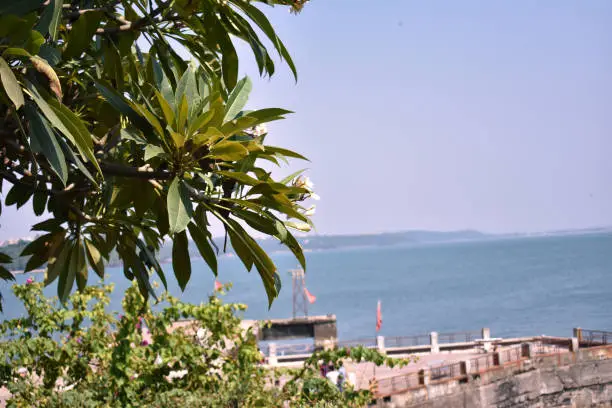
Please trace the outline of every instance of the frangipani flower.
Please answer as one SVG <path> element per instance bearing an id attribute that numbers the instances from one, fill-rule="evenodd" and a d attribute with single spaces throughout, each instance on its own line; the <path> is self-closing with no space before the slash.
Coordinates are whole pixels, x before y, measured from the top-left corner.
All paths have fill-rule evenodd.
<path id="1" fill-rule="evenodd" d="M 303 215 L 310 217 L 314 215 L 316 211 L 316 205 L 312 205 L 304 211 Z"/>

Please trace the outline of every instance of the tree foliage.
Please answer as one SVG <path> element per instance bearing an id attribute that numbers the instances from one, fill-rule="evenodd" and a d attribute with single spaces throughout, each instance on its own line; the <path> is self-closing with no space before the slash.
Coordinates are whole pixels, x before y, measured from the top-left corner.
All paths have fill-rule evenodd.
<path id="1" fill-rule="evenodd" d="M 319 364 L 331 362 L 337 367 L 349 359 L 355 362 L 371 361 L 378 365 L 405 365 L 410 360 L 387 358 L 376 351 L 359 347 L 315 352 L 301 369 L 274 369 L 264 366 L 253 330 L 243 328 L 238 314 L 245 309 L 244 305 L 223 303 L 218 296 L 210 296 L 208 303 L 191 306 L 163 293 L 163 308 L 152 310 L 134 285 L 125 292 L 122 315 L 105 312 L 112 286 L 90 286 L 69 296 L 66 308 L 55 299 L 43 296 L 43 285 L 30 280 L 27 284 L 14 286 L 14 293 L 24 304 L 27 312 L 24 317 L 5 321 L 0 325 L 0 335 L 10 340 L 0 343 L 0 350 L 6 362 L 0 381 L 12 394 L 7 407 L 41 406 L 52 407 L 158 407 L 181 406 L 216 407 L 277 407 L 281 406 L 304 407 L 331 406 L 362 407 L 372 398 L 368 390 L 357 390 L 347 384 L 340 389 L 319 374 Z M 190 325 L 173 331 L 167 329 L 182 319 L 190 319 Z M 275 379 L 282 379 L 281 384 L 274 386 Z"/>
<path id="2" fill-rule="evenodd" d="M 299 175 L 276 181 L 261 162 L 280 165 L 289 158 L 305 159 L 299 154 L 280 147 L 265 145 L 266 123 L 284 118 L 290 112 L 281 108 L 245 109 L 252 86 L 250 78 L 239 78 L 235 41 L 244 41 L 251 47 L 261 75 L 271 76 L 276 68 L 270 53 L 273 48 L 298 78 L 291 56 L 260 7 L 278 5 L 298 12 L 306 1 L 302 0 L 6 0 L 0 3 L 0 172 L 5 206 L 31 206 L 36 214 L 49 214 L 49 219 L 31 227 L 40 237 L 25 248 L 22 255 L 30 255 L 26 271 L 47 265 L 46 285 L 57 280 L 59 300 L 66 302 L 74 286 L 84 291 L 90 270 L 103 277 L 105 262 L 114 251 L 121 257 L 126 278 L 137 281 L 141 294 L 156 296 L 148 278 L 153 270 L 167 284 L 156 255 L 163 240 L 172 239 L 172 260 L 177 281 L 183 290 L 191 276 L 188 236 L 194 239 L 201 255 L 216 275 L 218 249 L 212 241 L 210 227 L 212 218 L 223 225 L 231 245 L 249 271 L 254 267 L 260 274 L 270 303 L 277 295 L 281 285 L 274 263 L 251 236 L 253 230 L 275 238 L 291 250 L 304 268 L 305 260 L 301 248 L 289 229 L 308 230 L 312 222 L 302 204 L 313 192 Z M 0 266 L 0 277 L 8 277 L 5 269 Z"/>

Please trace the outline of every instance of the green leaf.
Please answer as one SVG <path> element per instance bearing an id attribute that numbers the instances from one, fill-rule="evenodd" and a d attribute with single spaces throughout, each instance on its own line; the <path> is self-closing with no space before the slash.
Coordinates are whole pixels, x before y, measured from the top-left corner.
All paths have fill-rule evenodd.
<path id="1" fill-rule="evenodd" d="M 41 33 L 37 31 L 30 31 L 30 34 L 26 43 L 24 47 L 29 53 L 34 54 L 38 54 L 42 44 L 44 44 L 45 40 Z"/>
<path id="2" fill-rule="evenodd" d="M 17 109 L 24 105 L 24 97 L 23 92 L 11 68 L 8 64 L 4 58 L 0 57 L 0 80 L 8 96 L 13 103 Z"/>
<path id="3" fill-rule="evenodd" d="M 247 102 L 250 93 L 252 88 L 252 83 L 249 77 L 245 77 L 237 83 L 235 87 L 228 98 L 225 113 L 223 120 L 223 124 L 224 123 L 235 118 L 238 114 L 243 109 Z"/>
<path id="4" fill-rule="evenodd" d="M 40 267 L 41 266 L 48 261 L 42 255 L 38 254 L 33 254 L 28 260 L 24 269 L 24 272 L 29 272 Z"/>
<path id="5" fill-rule="evenodd" d="M 252 212 L 235 208 L 234 209 L 234 214 L 238 217 L 242 219 L 252 228 L 256 230 L 275 237 L 278 233 L 277 227 L 275 221 L 269 218 L 267 218 L 259 214 Z"/>
<path id="6" fill-rule="evenodd" d="M 51 67 L 56 66 L 61 60 L 61 52 L 60 50 L 49 45 L 43 44 L 40 49 L 38 56 L 46 60 Z"/>
<path id="7" fill-rule="evenodd" d="M 5 201 L 5 205 L 9 206 L 15 204 L 17 205 L 17 208 L 19 208 L 25 204 L 33 194 L 33 189 L 21 184 L 15 184 L 11 189 L 6 196 Z"/>
<path id="8" fill-rule="evenodd" d="M 229 235 L 232 247 L 244 265 L 246 269 L 250 272 L 254 263 L 254 259 L 252 254 L 248 246 L 245 242 L 246 241 L 230 228 L 228 228 L 227 231 Z"/>
<path id="9" fill-rule="evenodd" d="M 33 200 L 33 210 L 35 215 L 39 216 L 43 214 L 45 210 L 47 202 L 47 198 L 48 198 L 46 193 L 41 191 L 37 191 L 34 193 Z"/>
<path id="10" fill-rule="evenodd" d="M 168 129 L 168 133 L 169 132 L 174 143 L 177 148 L 179 149 L 183 147 L 185 143 L 185 136 L 182 134 L 170 129 Z"/>
<path id="11" fill-rule="evenodd" d="M 22 48 L 18 48 L 10 47 L 11 48 L 6 48 L 2 54 L 3 57 L 7 55 L 20 56 L 29 58 L 32 56 L 29 52 Z"/>
<path id="12" fill-rule="evenodd" d="M 193 103 L 198 95 L 195 73 L 195 66 L 191 65 L 187 68 L 178 82 L 175 94 L 175 102 L 176 106 L 180 106 L 184 97 L 187 102 Z"/>
<path id="13" fill-rule="evenodd" d="M 172 107 L 164 97 L 158 90 L 155 90 L 156 97 L 164 115 L 167 124 L 171 126 L 173 125 L 175 119 L 175 115 Z"/>
<path id="14" fill-rule="evenodd" d="M 155 255 L 145 244 L 142 240 L 138 239 L 137 244 L 141 250 L 142 253 L 147 263 L 155 269 L 163 284 L 167 291 L 167 281 L 164 272 L 159 263 Z"/>
<path id="15" fill-rule="evenodd" d="M 140 292 L 145 299 L 149 294 L 158 302 L 158 298 L 150 282 L 150 276 L 149 272 L 143 263 L 138 260 L 134 260 L 134 265 L 133 270 L 135 270 L 135 276 L 137 280 Z"/>
<path id="16" fill-rule="evenodd" d="M 64 228 L 61 227 L 62 221 L 59 220 L 55 218 L 51 218 L 36 224 L 31 227 L 31 231 L 40 231 L 55 232 L 60 230 Z"/>
<path id="17" fill-rule="evenodd" d="M 160 122 L 157 118 L 157 116 L 152 113 L 146 108 L 141 105 L 137 104 L 133 102 L 128 102 L 130 107 L 136 111 L 140 116 L 144 117 L 149 124 L 156 130 L 158 135 L 163 135 L 164 133 L 163 129 Z M 160 138 L 156 137 L 153 139 L 149 138 L 147 139 L 155 141 Z"/>
<path id="18" fill-rule="evenodd" d="M 58 138 L 58 140 L 66 157 L 67 157 L 69 162 L 73 162 L 82 173 L 95 185 L 98 185 L 95 179 L 88 170 L 83 163 L 80 158 L 76 155 L 63 138 Z"/>
<path id="19" fill-rule="evenodd" d="M 13 274 L 8 269 L 3 266 L 0 266 L 0 279 L 7 281 L 8 280 L 14 281 L 16 280 Z"/>
<path id="20" fill-rule="evenodd" d="M 187 98 L 184 94 L 178 105 L 177 129 L 178 132 L 183 133 L 185 128 L 186 123 L 188 118 L 188 112 L 189 108 L 188 105 Z"/>
<path id="21" fill-rule="evenodd" d="M 215 110 L 211 109 L 203 113 L 190 123 L 188 131 L 188 134 L 191 135 L 199 131 L 207 125 L 215 115 Z"/>
<path id="22" fill-rule="evenodd" d="M 188 226 L 189 228 L 189 232 L 198 249 L 198 250 L 202 257 L 206 262 L 213 272 L 216 277 L 218 273 L 217 264 L 217 259 L 215 254 L 208 240 L 208 236 L 202 231 L 201 227 L 192 222 Z"/>
<path id="23" fill-rule="evenodd" d="M 302 268 L 306 272 L 306 262 L 301 245 L 299 243 L 291 233 L 287 232 L 286 238 L 283 242 L 291 251 L 299 262 Z"/>
<path id="24" fill-rule="evenodd" d="M 68 262 L 67 268 L 59 268 L 59 265 L 53 267 L 53 269 L 60 269 L 56 272 L 52 272 L 55 274 L 59 274 L 58 289 L 58 296 L 61 302 L 65 303 L 69 296 L 75 281 L 78 268 L 79 268 L 79 246 L 76 242 L 69 245 L 66 244 L 56 263 L 61 259 L 65 251 L 69 250 L 69 254 L 67 254 L 62 266 L 66 265 Z"/>
<path id="25" fill-rule="evenodd" d="M 165 152 L 163 148 L 153 145 L 149 144 L 145 147 L 144 158 L 145 162 L 155 157 L 165 154 Z"/>
<path id="26" fill-rule="evenodd" d="M 221 171 L 217 171 L 216 174 L 235 180 L 245 185 L 254 186 L 262 182 L 251 177 L 246 174 L 241 172 Z"/>
<path id="27" fill-rule="evenodd" d="M 265 146 L 265 151 L 268 153 L 278 154 L 283 156 L 297 158 L 302 160 L 309 161 L 307 158 L 301 155 L 300 154 L 287 149 L 282 148 L 273 146 Z"/>
<path id="28" fill-rule="evenodd" d="M 33 107 L 28 103 L 25 107 L 25 115 L 29 122 L 30 136 L 30 144 L 33 152 L 43 154 L 47 159 L 51 167 L 65 186 L 67 181 L 68 173 L 65 157 L 53 131 L 50 127 L 46 119 Z"/>
<path id="29" fill-rule="evenodd" d="M 100 80 L 94 81 L 95 87 L 99 90 L 103 97 L 118 111 L 128 117 L 131 122 L 147 136 L 153 131 L 152 127 L 147 120 L 132 108 L 126 100 L 124 96 L 115 91 L 110 85 Z"/>
<path id="30" fill-rule="evenodd" d="M 56 99 L 38 89 L 31 83 L 26 80 L 26 86 L 32 97 L 40 109 L 54 127 L 64 134 L 71 142 L 75 144 L 80 153 L 94 164 L 99 173 L 101 173 L 98 163 L 93 153 L 93 142 L 92 137 L 82 121 L 64 105 L 60 104 Z"/>
<path id="31" fill-rule="evenodd" d="M 12 258 L 8 255 L 4 253 L 0 252 L 0 264 L 4 264 L 11 263 L 13 262 Z"/>
<path id="32" fill-rule="evenodd" d="M 226 230 L 229 234 L 232 246 L 245 265 L 248 271 L 254 263 L 262 279 L 268 298 L 270 308 L 273 301 L 278 295 L 276 288 L 274 275 L 276 272 L 276 267 L 269 257 L 257 243 L 242 227 L 237 221 L 227 218 L 211 207 L 207 206 L 210 211 L 226 226 Z"/>
<path id="33" fill-rule="evenodd" d="M 185 230 L 191 219 L 193 209 L 187 188 L 182 180 L 177 177 L 172 182 L 169 188 L 167 196 L 167 202 L 169 225 L 169 234 L 172 235 L 179 233 Z"/>
<path id="34" fill-rule="evenodd" d="M 308 169 L 304 169 L 297 171 L 284 178 L 284 179 L 279 182 L 282 184 L 286 184 L 293 180 L 307 170 Z"/>
<path id="35" fill-rule="evenodd" d="M 228 141 L 224 141 L 211 146 L 209 157 L 226 161 L 236 161 L 240 160 L 249 155 L 248 149 L 238 142 Z"/>
<path id="36" fill-rule="evenodd" d="M 103 13 L 96 11 L 91 11 L 81 15 L 76 22 L 72 25 L 72 29 L 69 34 L 66 41 L 66 46 L 63 53 L 63 57 L 65 60 L 77 57 L 92 43 L 92 37 L 95 33 L 100 23 Z"/>
<path id="37" fill-rule="evenodd" d="M 243 10 L 258 26 L 266 35 L 274 45 L 279 53 L 285 60 L 289 66 L 293 74 L 296 81 L 297 81 L 297 71 L 293 61 L 285 46 L 275 32 L 271 24 L 263 12 L 248 2 L 235 2 L 234 4 Z"/>
<path id="38" fill-rule="evenodd" d="M 45 7 L 42 13 L 39 21 L 36 28 L 40 33 L 44 35 L 49 34 L 52 40 L 55 41 L 57 38 L 57 31 L 60 23 L 61 13 L 63 6 L 63 0 L 51 0 L 49 4 Z"/>
<path id="39" fill-rule="evenodd" d="M 69 260 L 72 252 L 72 248 L 73 244 L 70 242 L 64 242 L 64 244 L 56 257 L 52 259 L 50 259 L 47 265 L 47 271 L 45 275 L 45 286 L 47 286 L 55 280 L 62 272 L 66 273 L 66 264 Z"/>
<path id="40" fill-rule="evenodd" d="M 190 279 L 191 273 L 191 267 L 190 258 L 188 250 L 188 241 L 186 231 L 175 234 L 172 249 L 172 263 L 175 276 L 182 291 L 184 291 L 187 284 Z"/>
<path id="41" fill-rule="evenodd" d="M 193 139 L 194 144 L 198 147 L 200 147 L 205 144 L 209 143 L 213 143 L 225 137 L 226 136 L 215 127 L 210 127 L 203 133 L 199 133 L 194 136 Z"/>
<path id="42" fill-rule="evenodd" d="M 284 119 L 284 115 L 293 113 L 294 112 L 279 108 L 268 108 L 264 109 L 258 110 L 243 113 L 244 115 L 258 120 L 252 125 L 254 126 L 258 124 L 271 122 L 272 121 Z"/>
<path id="43" fill-rule="evenodd" d="M 101 279 L 104 279 L 104 269 L 105 269 L 103 260 L 101 255 L 99 251 L 94 244 L 90 241 L 86 239 L 85 241 L 84 239 L 87 257 L 89 264 L 96 273 Z"/>
<path id="44" fill-rule="evenodd" d="M 83 291 L 87 285 L 88 275 L 88 270 L 85 255 L 85 249 L 83 244 L 80 238 L 78 238 L 76 246 L 77 250 L 76 255 L 76 276 L 77 286 L 79 291 Z M 71 263 L 73 261 L 71 258 Z M 73 252 L 73 256 L 75 255 Z"/>
<path id="45" fill-rule="evenodd" d="M 0 16 L 11 14 L 21 16 L 29 13 L 41 7 L 44 0 L 2 0 L 0 3 Z"/>
<path id="46" fill-rule="evenodd" d="M 222 42 L 222 70 L 223 78 L 224 82 L 228 89 L 233 89 L 236 83 L 238 75 L 238 57 L 235 49 L 231 41 Z"/>
<path id="47" fill-rule="evenodd" d="M 103 174 L 96 159 L 93 150 L 93 141 L 92 136 L 82 120 L 65 106 L 54 99 L 50 98 L 47 102 L 57 117 L 61 120 L 65 127 L 70 133 L 65 136 L 72 138 L 74 143 L 82 156 L 90 161 L 95 167 L 99 174 Z"/>
<path id="48" fill-rule="evenodd" d="M 247 232 L 241 227 L 239 223 L 231 219 L 227 219 L 225 224 L 229 226 L 230 237 L 234 236 L 232 243 L 233 247 L 235 241 L 239 241 L 246 246 L 252 255 L 253 261 L 262 279 L 268 298 L 270 308 L 273 301 L 278 295 L 276 288 L 274 276 L 276 272 L 276 268 L 273 262 L 265 252 L 253 238 L 249 236 Z"/>
<path id="49" fill-rule="evenodd" d="M 50 233 L 41 236 L 34 240 L 24 247 L 19 256 L 25 256 L 32 255 L 36 253 L 41 253 L 45 251 L 52 239 L 54 234 Z"/>

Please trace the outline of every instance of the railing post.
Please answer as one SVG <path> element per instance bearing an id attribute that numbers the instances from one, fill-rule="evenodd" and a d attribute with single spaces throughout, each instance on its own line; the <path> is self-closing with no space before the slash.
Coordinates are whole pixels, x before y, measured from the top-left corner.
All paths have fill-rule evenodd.
<path id="1" fill-rule="evenodd" d="M 494 366 L 498 366 L 502 365 L 501 357 L 501 353 L 499 352 L 493 352 L 493 364 Z"/>
<path id="2" fill-rule="evenodd" d="M 572 337 L 570 343 L 570 350 L 571 352 L 575 352 L 579 350 L 580 344 L 579 339 L 576 337 Z"/>
<path id="3" fill-rule="evenodd" d="M 582 329 L 578 327 L 573 329 L 573 337 L 577 338 L 579 343 L 582 342 L 583 338 L 582 337 Z"/>
<path id="4" fill-rule="evenodd" d="M 278 364 L 276 343 L 269 343 L 268 354 L 268 364 L 270 365 L 274 365 Z"/>
<path id="5" fill-rule="evenodd" d="M 470 370 L 471 372 L 470 360 L 465 360 L 460 362 L 460 372 L 463 377 L 464 375 L 466 379 L 469 383 L 470 377 Z"/>
<path id="6" fill-rule="evenodd" d="M 430 343 L 431 347 L 430 352 L 433 353 L 439 353 L 440 350 L 438 340 L 438 333 L 436 332 L 431 332 L 430 335 Z"/>
<path id="7" fill-rule="evenodd" d="M 521 356 L 524 358 L 530 359 L 533 355 L 532 344 L 530 343 L 523 343 L 521 347 Z"/>
<path id="8" fill-rule="evenodd" d="M 384 336 L 377 336 L 376 339 L 376 343 L 378 352 L 382 354 L 385 354 L 385 340 Z"/>
<path id="9" fill-rule="evenodd" d="M 486 341 L 483 342 L 483 347 L 485 352 L 489 352 L 491 349 L 491 342 L 485 340 L 489 340 L 491 337 L 489 328 L 482 328 L 481 335 L 482 333 L 482 339 Z"/>
<path id="10" fill-rule="evenodd" d="M 418 371 L 419 379 L 419 385 L 428 385 L 430 381 L 429 374 L 428 376 L 428 371 L 422 369 Z"/>

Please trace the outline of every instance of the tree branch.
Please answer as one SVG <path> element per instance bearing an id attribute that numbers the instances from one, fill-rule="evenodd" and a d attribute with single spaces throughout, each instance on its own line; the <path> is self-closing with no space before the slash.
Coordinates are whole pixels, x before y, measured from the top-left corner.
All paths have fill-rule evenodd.
<path id="1" fill-rule="evenodd" d="M 100 167 L 105 175 L 106 174 L 115 176 L 148 179 L 168 180 L 174 177 L 173 173 L 166 171 L 156 171 L 146 167 L 139 168 L 131 167 L 109 162 L 100 162 Z"/>

